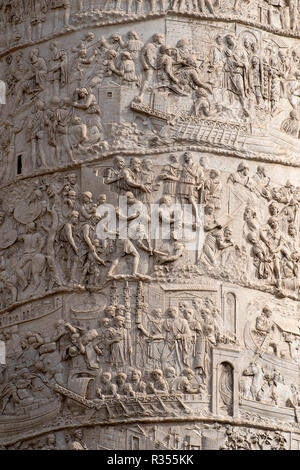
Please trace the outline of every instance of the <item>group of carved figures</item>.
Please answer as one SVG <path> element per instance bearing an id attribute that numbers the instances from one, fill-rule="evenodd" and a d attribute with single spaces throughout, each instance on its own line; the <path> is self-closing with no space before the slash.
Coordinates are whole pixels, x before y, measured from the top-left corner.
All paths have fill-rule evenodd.
<path id="1" fill-rule="evenodd" d="M 207 234 L 204 242 L 202 260 L 207 264 L 215 266 L 238 266 L 249 280 L 258 279 L 266 285 L 274 285 L 281 293 L 286 289 L 298 291 L 298 267 L 300 258 L 298 209 L 299 205 L 299 187 L 292 184 L 289 180 L 283 185 L 273 184 L 263 165 L 258 166 L 254 175 L 250 176 L 249 167 L 244 161 L 238 165 L 236 172 L 229 175 L 227 182 L 229 190 L 229 200 L 236 197 L 239 199 L 240 211 L 244 207 L 241 219 L 241 227 L 238 234 L 235 230 L 235 236 L 238 242 L 234 242 L 231 229 L 237 209 L 226 215 L 220 213 L 219 199 L 212 197 L 213 200 L 204 207 L 204 230 Z"/>
<path id="2" fill-rule="evenodd" d="M 206 399 L 211 386 L 211 349 L 222 343 L 233 342 L 230 338 L 222 333 L 221 320 L 211 299 L 205 298 L 196 319 L 195 312 L 202 302 L 195 301 L 195 309 L 182 302 L 179 307 L 169 307 L 164 318 L 160 309 L 155 309 L 149 316 L 144 309 L 142 318 L 136 317 L 136 329 L 130 325 L 134 319 L 123 305 L 110 306 L 106 307 L 96 327 L 88 330 L 86 325 L 76 326 L 64 320 L 59 320 L 55 325 L 54 331 L 45 333 L 29 331 L 21 336 L 17 327 L 5 328 L 1 333 L 1 338 L 6 344 L 6 366 L 2 366 L 0 394 L 0 414 L 21 416 L 27 413 L 39 404 L 43 406 L 59 397 L 53 392 L 58 392 L 57 386 L 74 394 L 79 398 L 87 398 L 98 406 L 107 400 L 142 400 L 151 395 L 164 397 L 171 396 L 198 395 L 201 400 Z M 251 400 L 274 406 L 292 407 L 296 410 L 300 407 L 300 399 L 298 387 L 293 383 L 287 383 L 280 370 L 261 365 L 257 355 L 246 369 L 242 371 L 239 382 L 240 396 L 242 400 Z M 263 313 L 256 318 L 256 330 L 261 333 L 267 320 Z M 139 349 L 147 346 L 147 351 Z"/>
<path id="3" fill-rule="evenodd" d="M 151 0 L 147 1 L 141 0 L 85 0 L 32 0 L 28 1 L 22 0 L 2 0 L 0 6 L 0 23 L 3 27 L 6 35 L 3 42 L 8 46 L 19 43 L 23 36 L 28 40 L 37 40 L 46 35 L 63 29 L 72 30 L 72 24 L 77 24 L 88 19 L 105 21 L 108 14 L 123 15 L 128 15 L 165 12 L 170 10 L 199 14 L 211 15 L 236 13 L 243 14 L 249 6 L 249 0 L 235 0 L 223 2 L 219 0 Z M 297 32 L 297 22 L 299 14 L 299 6 L 297 0 L 264 0 L 252 6 L 257 9 L 256 21 L 280 29 Z M 53 29 L 49 31 L 44 25 L 51 21 Z"/>
<path id="4" fill-rule="evenodd" d="M 182 230 L 183 222 L 183 211 L 180 204 L 176 204 L 178 196 L 180 203 L 190 205 L 191 211 L 190 230 L 201 229 L 198 202 L 205 201 L 218 206 L 221 187 L 217 171 L 210 170 L 206 179 L 203 168 L 195 163 L 192 155 L 186 151 L 184 155 L 184 165 L 180 165 L 178 156 L 170 155 L 170 162 L 156 179 L 151 160 L 132 158 L 129 167 L 125 167 L 125 160 L 119 156 L 115 158 L 114 167 L 105 171 L 104 182 L 111 187 L 116 194 L 124 197 L 126 203 L 125 207 L 115 207 L 106 203 L 107 197 L 104 193 L 95 201 L 90 191 L 80 192 L 76 174 L 70 174 L 64 177 L 36 181 L 22 200 L 17 200 L 10 212 L 2 210 L 0 220 L 0 231 L 3 237 L 1 245 L 1 287 L 3 294 L 2 305 L 61 286 L 81 287 L 88 286 L 100 287 L 109 279 L 120 279 L 124 278 L 150 280 L 149 271 L 157 266 L 187 262 Z M 159 248 L 151 241 L 150 224 L 152 216 L 157 219 L 156 231 L 161 231 L 165 225 L 168 230 Z M 154 215 L 150 212 L 149 205 L 153 192 L 162 184 L 163 193 Z M 123 234 L 125 222 L 127 237 Z M 129 262 L 124 267 L 123 258 Z"/>
<path id="5" fill-rule="evenodd" d="M 11 303 L 63 286 L 82 288 L 100 288 L 108 280 L 121 279 L 151 281 L 156 271 L 171 266 L 177 269 L 190 264 L 213 267 L 215 275 L 220 274 L 219 270 L 233 271 L 237 268 L 247 277 L 248 283 L 258 279 L 261 284 L 274 286 L 279 291 L 298 290 L 298 268 L 300 257 L 298 225 L 299 189 L 288 181 L 285 185 L 273 185 L 263 166 L 258 166 L 254 176 L 249 176 L 249 168 L 246 163 L 240 163 L 235 173 L 229 174 L 227 187 L 232 195 L 239 197 L 241 224 L 238 234 L 234 229 L 234 215 L 224 213 L 225 206 L 223 174 L 218 170 L 205 168 L 204 160 L 197 164 L 191 152 L 185 152 L 181 160 L 177 155 L 170 155 L 169 162 L 157 172 L 151 159 L 131 158 L 127 167 L 123 157 L 115 157 L 112 167 L 105 169 L 101 177 L 115 196 L 120 196 L 118 203 L 113 205 L 106 203 L 111 194 L 101 194 L 95 201 L 90 191 L 80 192 L 76 174 L 35 181 L 21 201 L 18 196 L 13 204 L 9 203 L 4 211 L 3 205 L 0 216 L 1 249 L 0 276 L 3 308 Z M 203 233 L 203 243 L 196 243 Z M 188 207 L 188 220 L 184 213 Z M 160 197 L 154 198 L 159 189 Z"/>
<path id="6" fill-rule="evenodd" d="M 279 431 L 256 430 L 251 428 L 238 427 L 227 425 L 223 428 L 219 425 L 215 423 L 214 428 L 224 435 L 225 435 L 220 446 L 220 450 L 287 450 L 287 439 L 283 433 Z M 62 434 L 50 433 L 43 437 L 21 441 L 11 446 L 6 446 L 5 449 L 12 450 L 58 450 L 63 445 L 64 449 L 73 450 L 88 450 L 87 440 L 85 436 L 84 427 L 70 431 L 66 431 Z M 195 448 L 189 441 L 187 435 L 182 441 L 182 448 L 180 445 L 181 436 L 170 428 L 164 439 L 156 440 L 156 448 L 167 449 L 173 449 L 194 450 Z M 201 435 L 206 435 L 207 431 L 195 426 L 195 430 L 197 433 L 198 440 L 196 449 L 200 449 Z M 154 443 L 154 439 L 150 435 L 156 436 L 157 432 L 157 427 L 152 427 L 147 437 Z M 174 447 L 170 444 L 174 439 L 176 443 Z M 97 448 L 102 449 L 101 445 Z"/>
<path id="7" fill-rule="evenodd" d="M 1 232 L 3 236 L 1 263 L 1 287 L 6 293 L 2 299 L 8 294 L 12 302 L 25 296 L 21 292 L 26 292 L 26 296 L 64 285 L 78 285 L 85 282 L 86 277 L 91 276 L 96 285 L 99 278 L 101 266 L 105 265 L 105 261 L 100 257 L 100 253 L 107 248 L 101 247 L 96 235 L 96 228 L 101 219 L 97 212 L 97 203 L 93 202 L 91 192 L 80 193 L 76 174 L 69 174 L 59 183 L 57 179 L 48 184 L 40 180 L 35 187 L 31 188 L 27 196 L 17 203 L 13 211 L 13 218 L 1 211 Z M 9 262 L 10 254 L 16 261 L 14 274 Z M 17 251 L 19 257 L 17 261 L 15 255 Z M 4 252 L 4 248 L 11 248 Z M 47 284 L 42 286 L 44 280 Z M 101 196 L 104 201 L 106 196 Z M 101 282 L 105 281 L 103 276 Z"/>
<path id="8" fill-rule="evenodd" d="M 249 176 L 249 169 L 246 163 L 240 163 L 237 170 L 236 174 L 231 176 L 229 180 L 235 188 L 244 187 L 249 195 L 249 201 L 245 208 L 243 216 L 244 220 L 243 237 L 252 246 L 250 254 L 255 268 L 255 276 L 259 279 L 275 284 L 280 289 L 285 287 L 292 288 L 288 279 L 298 279 L 299 249 L 299 224 L 298 219 L 299 197 L 299 188 L 288 181 L 283 185 L 272 185 L 264 167 L 258 165 L 256 174 L 252 177 Z M 261 202 L 268 212 L 267 221 L 260 213 Z M 298 284 L 293 289 L 298 290 Z"/>
<path id="9" fill-rule="evenodd" d="M 0 4 L 0 24 L 4 34 L 3 43 L 8 47 L 13 45 L 19 43 L 21 39 L 29 41 L 38 40 L 45 35 L 56 31 L 63 26 L 66 28 L 70 27 L 71 7 L 71 0 L 2 0 Z M 49 18 L 49 16 L 52 12 L 53 30 L 45 32 L 45 25 Z M 61 15 L 63 18 L 63 24 L 59 24 Z"/>
<path id="10" fill-rule="evenodd" d="M 255 327 L 253 331 L 253 339 L 260 354 L 265 353 L 271 354 L 277 357 L 290 360 L 299 364 L 299 352 L 300 338 L 296 331 L 291 332 L 285 326 L 285 328 L 274 318 L 272 310 L 269 306 L 265 306 L 260 314 L 256 318 L 255 323 Z"/>
<path id="11" fill-rule="evenodd" d="M 213 302 L 208 297 L 204 302 L 199 320 L 195 319 L 194 309 L 182 303 L 179 311 L 177 307 L 169 307 L 164 318 L 161 311 L 157 309 L 148 316 L 144 306 L 143 315 L 136 318 L 135 329 L 131 324 L 134 319 L 123 305 L 106 307 L 97 327 L 90 329 L 61 320 L 56 323 L 54 331 L 51 336 L 37 332 L 28 332 L 21 337 L 17 327 L 5 328 L 1 334 L 1 339 L 5 342 L 7 366 L 2 366 L 0 398 L 1 414 L 21 414 L 39 402 L 44 404 L 53 397 L 55 385 L 63 386 L 84 397 L 85 393 L 81 388 L 84 380 L 93 382 L 89 395 L 90 399 L 102 400 L 124 396 L 140 398 L 150 394 L 162 395 L 183 394 L 199 394 L 202 398 L 206 396 L 209 377 L 211 348 L 221 342 L 231 341 L 222 331 L 221 321 Z"/>
<path id="12" fill-rule="evenodd" d="M 16 140 L 26 139 L 30 152 L 23 161 L 27 171 L 62 165 L 99 153 L 118 141 L 120 146 L 142 146 L 152 139 L 151 145 L 170 143 L 170 138 L 162 138 L 152 130 L 140 129 L 135 122 L 123 122 L 118 132 L 108 132 L 102 121 L 102 114 L 99 104 L 99 88 L 106 86 L 131 86 L 133 102 L 137 105 L 146 101 L 150 92 L 153 110 L 165 98 L 160 94 L 166 91 L 178 99 L 189 95 L 191 102 L 189 113 L 206 119 L 213 118 L 240 120 L 253 118 L 253 109 L 257 106 L 261 112 L 276 114 L 281 98 L 288 97 L 292 110 L 290 115 L 282 124 L 282 130 L 298 138 L 298 99 L 299 51 L 281 49 L 269 41 L 260 46 L 257 39 L 251 35 L 240 36 L 239 40 L 231 34 L 217 36 L 206 60 L 198 59 L 198 51 L 193 51 L 188 39 L 180 39 L 175 46 L 167 45 L 163 34 L 155 33 L 149 42 L 144 43 L 136 31 L 129 31 L 124 39 L 120 34 L 113 34 L 107 39 L 103 37 L 96 39 L 94 32 L 88 32 L 72 50 L 62 49 L 56 41 L 50 43 L 48 57 L 44 57 L 39 48 L 33 48 L 26 57 L 22 50 L 5 56 L 8 107 L 2 110 L 2 125 L 4 129 L 0 141 L 2 168 L 0 176 L 4 182 L 15 176 L 17 147 Z M 26 109 L 28 117 L 12 120 Z M 286 79 L 293 85 L 286 86 Z M 5 109 L 11 109 L 7 116 Z"/>
<path id="13" fill-rule="evenodd" d="M 280 372 L 274 368 L 273 370 L 265 370 L 259 363 L 251 362 L 249 366 L 243 371 L 243 375 L 240 380 L 240 390 L 241 398 L 257 401 L 265 404 L 269 404 L 275 406 L 285 406 L 294 408 L 298 408 L 300 403 L 298 387 L 294 384 L 286 384 L 284 378 Z"/>
<path id="14" fill-rule="evenodd" d="M 226 437 L 224 445 L 220 448 L 223 450 L 287 450 L 287 439 L 281 432 L 277 431 L 273 432 L 265 431 L 258 431 L 250 429 L 240 428 L 236 428 L 229 425 L 228 424 L 226 432 Z"/>
<path id="15" fill-rule="evenodd" d="M 70 430 L 64 432 L 63 437 L 63 443 L 59 443 L 57 436 L 55 432 L 48 434 L 39 438 L 20 441 L 13 445 L 6 446 L 1 450 L 44 450 L 48 451 L 53 450 L 59 450 L 63 445 L 63 449 L 75 451 L 74 450 L 82 451 L 89 450 L 85 442 L 83 430 L 79 427 L 78 429 Z"/>

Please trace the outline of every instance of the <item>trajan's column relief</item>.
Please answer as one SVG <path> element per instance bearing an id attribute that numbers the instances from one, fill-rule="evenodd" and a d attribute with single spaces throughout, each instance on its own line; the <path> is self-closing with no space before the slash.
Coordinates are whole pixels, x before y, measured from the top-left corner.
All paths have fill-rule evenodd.
<path id="1" fill-rule="evenodd" d="M 300 0 L 2 0 L 0 8 L 0 448 L 24 450 L 160 449 L 181 450 L 221 449 L 276 450 L 300 449 Z"/>

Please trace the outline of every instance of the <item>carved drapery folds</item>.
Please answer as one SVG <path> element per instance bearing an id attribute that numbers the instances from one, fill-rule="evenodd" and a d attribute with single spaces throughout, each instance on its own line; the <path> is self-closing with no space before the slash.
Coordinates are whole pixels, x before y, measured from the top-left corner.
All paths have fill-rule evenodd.
<path id="1" fill-rule="evenodd" d="M 299 218 L 300 188 L 297 173 L 299 165 L 299 108 L 300 70 L 299 1 L 213 1 L 50 1 L 2 1 L 0 12 L 0 79 L 5 83 L 5 96 L 0 96 L 0 414 L 0 446 L 7 449 L 83 450 L 92 449 L 248 449 L 281 450 L 299 447 L 299 286 Z"/>

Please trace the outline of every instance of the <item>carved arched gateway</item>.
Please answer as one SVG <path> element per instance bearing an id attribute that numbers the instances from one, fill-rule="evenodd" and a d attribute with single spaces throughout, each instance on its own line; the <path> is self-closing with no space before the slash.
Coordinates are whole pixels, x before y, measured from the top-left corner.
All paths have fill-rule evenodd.
<path id="1" fill-rule="evenodd" d="M 216 348 L 218 349 L 213 349 L 212 354 L 212 411 L 214 414 L 223 413 L 224 415 L 235 416 L 238 414 L 239 398 L 239 354 L 237 350 L 223 347 Z"/>
<path id="2" fill-rule="evenodd" d="M 234 394 L 234 375 L 233 370 L 234 372 L 233 366 L 228 362 L 222 362 L 219 367 L 219 397 L 218 397 L 220 409 L 225 410 L 227 414 L 232 416 L 233 412 Z"/>

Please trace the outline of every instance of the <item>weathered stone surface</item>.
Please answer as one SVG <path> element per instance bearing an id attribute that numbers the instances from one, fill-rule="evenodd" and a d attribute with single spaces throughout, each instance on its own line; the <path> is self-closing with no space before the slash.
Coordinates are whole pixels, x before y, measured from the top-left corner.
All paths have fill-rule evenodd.
<path id="1" fill-rule="evenodd" d="M 299 172 L 300 48 L 299 18 L 300 4 L 295 0 L 158 1 L 80 0 L 0 1 L 0 364 L 0 446 L 4 449 L 253 449 L 298 449 L 300 444 L 299 410 L 300 320 Z"/>

